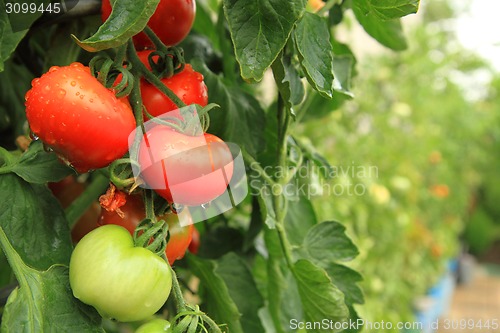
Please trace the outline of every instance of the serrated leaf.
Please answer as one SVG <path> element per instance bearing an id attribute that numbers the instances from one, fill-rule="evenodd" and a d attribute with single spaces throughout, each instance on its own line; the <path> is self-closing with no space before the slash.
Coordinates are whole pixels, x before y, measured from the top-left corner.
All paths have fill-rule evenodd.
<path id="1" fill-rule="evenodd" d="M 244 261 L 234 253 L 230 253 L 217 260 L 217 266 L 215 272 L 225 281 L 232 299 L 235 303 L 238 309 L 241 314 L 241 318 L 240 322 L 244 332 L 263 332 L 264 329 L 258 316 L 258 310 L 264 306 L 264 302 L 257 288 L 251 272 Z"/>
<path id="2" fill-rule="evenodd" d="M 312 87 L 325 97 L 331 98 L 333 93 L 333 86 L 334 76 L 332 64 L 333 60 L 332 48 L 330 42 L 330 35 L 328 25 L 325 19 L 311 13 L 306 13 L 298 23 L 293 35 L 296 48 L 298 52 L 301 65 L 308 80 Z"/>
<path id="3" fill-rule="evenodd" d="M 280 94 L 284 100 L 288 109 L 291 110 L 293 105 L 298 105 L 303 101 L 305 94 L 304 86 L 297 70 L 292 64 L 289 56 L 281 56 L 272 65 L 273 72 Z"/>
<path id="4" fill-rule="evenodd" d="M 264 73 L 272 64 L 285 45 L 295 23 L 301 16 L 305 10 L 306 0 L 289 1 L 285 0 L 223 0 L 224 8 L 235 50 L 236 57 L 241 69 L 241 74 L 244 79 L 259 81 L 263 78 Z"/>
<path id="5" fill-rule="evenodd" d="M 46 270 L 40 271 L 26 265 L 11 244 L 9 239 L 3 228 L 0 226 L 0 244 L 9 259 L 10 264 L 16 267 L 15 271 L 19 286 L 12 292 L 4 309 L 1 326 L 2 331 L 9 332 L 29 333 L 34 332 L 104 332 L 101 326 L 101 318 L 93 308 L 82 303 L 73 297 L 69 282 L 69 272 L 67 266 L 57 265 L 51 266 Z"/>
<path id="6" fill-rule="evenodd" d="M 340 223 L 331 221 L 327 221 L 318 224 L 312 227 L 308 232 L 300 249 L 307 258 L 319 265 L 323 267 L 334 261 L 347 261 L 351 260 L 359 254 L 357 248 L 347 236 L 345 233 L 345 227 Z"/>
<path id="7" fill-rule="evenodd" d="M 241 314 L 233 300 L 226 284 L 219 274 L 216 273 L 217 265 L 215 261 L 203 259 L 190 254 L 187 254 L 187 259 L 192 272 L 199 278 L 201 282 L 206 288 L 206 297 L 204 300 L 208 309 L 208 314 L 218 322 L 227 324 L 229 331 L 236 333 L 243 333 L 243 330 L 240 321 Z"/>
<path id="8" fill-rule="evenodd" d="M 366 10 L 368 6 L 367 1 L 369 0 L 358 0 L 353 3 L 352 8 L 356 18 L 367 33 L 383 45 L 394 50 L 403 50 L 407 48 L 407 43 L 403 33 L 402 26 L 400 20 L 396 19 L 385 21 L 381 19 L 374 13 Z"/>
<path id="9" fill-rule="evenodd" d="M 355 303 L 362 304 L 364 303 L 364 297 L 362 291 L 356 283 L 363 280 L 362 276 L 357 272 L 348 267 L 341 265 L 332 263 L 327 265 L 325 269 L 334 284 L 344 293 L 345 297 L 345 301 L 347 305 L 351 305 Z"/>
<path id="10" fill-rule="evenodd" d="M 209 102 L 219 104 L 221 108 L 210 112 L 211 121 L 210 132 L 220 137 L 225 141 L 237 144 L 241 148 L 246 150 L 250 155 L 254 156 L 265 147 L 264 135 L 265 125 L 265 115 L 264 111 L 257 100 L 251 95 L 236 87 L 226 85 L 222 78 L 211 71 L 201 62 L 195 60 L 192 64 L 195 69 L 204 75 L 204 80 L 210 92 L 209 97 Z"/>
<path id="11" fill-rule="evenodd" d="M 89 52 L 96 52 L 111 48 L 117 47 L 124 44 L 130 38 L 143 30 L 156 9 L 160 0 L 145 0 L 141 1 L 133 0 L 114 0 L 112 13 L 94 35 L 82 41 L 72 34 L 72 36 L 76 43 Z"/>
<path id="12" fill-rule="evenodd" d="M 304 196 L 300 196 L 298 201 L 290 202 L 285 219 L 285 229 L 290 242 L 292 246 L 300 246 L 302 243 L 306 234 L 317 222 L 316 215 L 313 207 L 311 201 Z"/>
<path id="13" fill-rule="evenodd" d="M 23 154 L 19 160 L 9 167 L 10 171 L 15 173 L 29 183 L 44 184 L 48 182 L 56 182 L 75 172 L 72 169 L 62 163 L 54 153 L 49 153 L 44 150 L 42 142 L 36 141 L 30 145 L 29 149 L 25 152 Z"/>
<path id="14" fill-rule="evenodd" d="M 324 270 L 307 260 L 301 259 L 294 264 L 293 271 L 297 284 L 298 289 L 302 302 L 303 309 L 306 321 L 313 322 L 320 322 L 326 318 L 334 323 L 346 321 L 349 316 L 349 311 L 344 301 L 344 295 L 332 282 Z M 335 329 L 335 324 L 325 327 L 307 330 L 310 332 L 339 332 L 343 329 Z"/>
<path id="15" fill-rule="evenodd" d="M 365 13 L 371 12 L 378 16 L 381 20 L 389 20 L 403 17 L 407 15 L 417 13 L 419 6 L 419 0 L 364 0 L 360 1 L 363 6 Z"/>
<path id="16" fill-rule="evenodd" d="M 72 246 L 69 227 L 61 207 L 46 186 L 35 184 L 30 184 L 13 174 L 0 175 L 0 226 L 4 231 L 13 247 L 25 263 L 34 269 L 45 270 L 54 264 L 68 264 L 72 250 Z"/>

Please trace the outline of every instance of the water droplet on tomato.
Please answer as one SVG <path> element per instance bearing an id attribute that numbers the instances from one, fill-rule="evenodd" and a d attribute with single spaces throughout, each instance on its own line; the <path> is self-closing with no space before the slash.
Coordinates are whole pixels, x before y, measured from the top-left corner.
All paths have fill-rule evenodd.
<path id="1" fill-rule="evenodd" d="M 76 81 L 71 81 L 70 85 L 74 87 L 75 85 L 76 87 Z"/>
<path id="2" fill-rule="evenodd" d="M 76 96 L 79 96 L 80 94 L 80 92 L 76 92 Z"/>
<path id="3" fill-rule="evenodd" d="M 49 72 L 54 72 L 58 70 L 59 70 L 59 66 L 52 66 L 49 70 Z"/>
<path id="4" fill-rule="evenodd" d="M 61 98 L 65 97 L 66 93 L 67 92 L 63 89 L 60 89 L 58 93 L 58 97 Z"/>
<path id="5" fill-rule="evenodd" d="M 203 78 L 204 78 L 202 74 L 200 73 L 196 73 L 195 77 L 196 79 L 197 80 L 201 82 L 202 80 L 203 82 Z"/>
<path id="6" fill-rule="evenodd" d="M 39 85 L 39 83 L 40 79 L 38 78 L 36 78 L 32 80 L 31 83 L 33 87 Z"/>
<path id="7" fill-rule="evenodd" d="M 29 135 L 32 140 L 35 141 L 39 140 L 39 137 L 32 131 L 30 131 L 30 135 Z"/>
<path id="8" fill-rule="evenodd" d="M 83 100 L 85 96 L 84 95 L 80 95 L 80 99 L 82 99 Z"/>
<path id="9" fill-rule="evenodd" d="M 50 85 L 47 85 L 43 88 L 47 91 L 50 91 L 51 89 Z"/>
<path id="10" fill-rule="evenodd" d="M 171 205 L 172 213 L 176 214 L 180 214 L 184 209 L 184 205 L 179 204 L 175 203 L 172 203 Z"/>
<path id="11" fill-rule="evenodd" d="M 91 98 L 90 100 L 89 98 L 89 102 L 92 103 L 95 101 Z"/>

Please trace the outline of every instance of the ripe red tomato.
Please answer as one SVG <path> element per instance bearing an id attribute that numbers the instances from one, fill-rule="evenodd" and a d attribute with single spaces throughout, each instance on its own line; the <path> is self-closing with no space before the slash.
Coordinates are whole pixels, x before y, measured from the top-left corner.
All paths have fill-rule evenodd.
<path id="1" fill-rule="evenodd" d="M 81 173 L 94 169 L 105 167 L 118 158 L 125 154 L 128 149 L 128 135 L 134 130 L 136 125 L 132 110 L 127 102 L 117 99 L 112 90 L 108 90 L 95 78 L 90 73 L 90 69 L 79 63 L 74 63 L 69 66 L 61 67 L 53 67 L 41 77 L 32 81 L 32 89 L 26 93 L 26 114 L 32 132 L 37 136 L 49 147 Z"/>
<path id="2" fill-rule="evenodd" d="M 170 238 L 167 244 L 166 251 L 166 255 L 171 265 L 178 259 L 182 259 L 192 239 L 192 231 L 194 228 L 192 220 L 188 210 L 185 209 L 178 215 L 171 213 L 156 217 L 159 219 L 163 219 L 168 223 L 169 227 Z M 114 224 L 119 225 L 125 228 L 133 235 L 135 228 L 145 217 L 145 210 L 143 201 L 141 197 L 136 195 L 126 196 L 126 203 L 119 208 L 121 212 L 102 210 L 98 223 L 100 225 Z M 184 227 L 180 226 L 180 221 L 189 224 Z M 122 217 L 119 215 L 123 213 Z"/>
<path id="3" fill-rule="evenodd" d="M 200 136 L 189 136 L 178 132 L 166 126 L 157 126 L 147 131 L 139 147 L 138 159 L 141 166 L 141 176 L 147 185 L 168 201 L 177 204 L 195 206 L 208 203 L 225 192 L 233 173 L 233 158 L 227 145 L 220 138 L 206 133 Z"/>
<path id="4" fill-rule="evenodd" d="M 59 182 L 55 183 L 49 183 L 48 186 L 63 208 L 68 207 L 84 190 L 86 186 L 84 183 L 77 182 L 73 176 L 69 176 Z M 98 227 L 97 221 L 101 211 L 100 205 L 96 202 L 94 202 L 76 223 L 72 228 L 71 233 L 73 242 L 76 243 L 82 239 L 88 233 Z"/>
<path id="5" fill-rule="evenodd" d="M 196 9 L 195 0 L 161 0 L 157 7 L 155 12 L 149 20 L 148 25 L 160 39 L 164 43 L 169 46 L 176 45 L 185 38 L 191 29 L 194 22 Z M 145 49 L 154 45 L 144 33 L 140 33 L 132 38 L 137 49 Z M 111 15 L 112 7 L 109 0 L 102 0 L 102 20 L 104 21 Z"/>
<path id="6" fill-rule="evenodd" d="M 197 104 L 205 107 L 208 103 L 207 87 L 203 80 L 203 75 L 193 70 L 191 64 L 186 64 L 184 70 L 168 78 L 163 78 L 161 81 L 179 97 L 186 105 Z M 141 80 L 141 92 L 145 108 L 151 115 L 156 117 L 178 108 L 174 102 L 158 90 L 155 86 L 144 80 Z M 137 53 L 142 62 L 150 69 L 148 57 L 152 51 L 142 51 Z"/>

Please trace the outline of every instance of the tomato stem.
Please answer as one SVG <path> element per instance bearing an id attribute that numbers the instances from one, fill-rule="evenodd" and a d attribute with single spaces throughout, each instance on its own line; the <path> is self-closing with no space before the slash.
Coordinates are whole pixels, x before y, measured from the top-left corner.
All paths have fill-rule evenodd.
<path id="1" fill-rule="evenodd" d="M 69 224 L 70 228 L 74 225 L 90 206 L 94 202 L 98 200 L 99 196 L 103 194 L 106 190 L 109 184 L 109 178 L 104 175 L 103 173 L 98 171 L 94 173 L 94 177 L 91 183 L 86 188 L 82 194 L 69 206 L 65 210 L 66 218 Z"/>

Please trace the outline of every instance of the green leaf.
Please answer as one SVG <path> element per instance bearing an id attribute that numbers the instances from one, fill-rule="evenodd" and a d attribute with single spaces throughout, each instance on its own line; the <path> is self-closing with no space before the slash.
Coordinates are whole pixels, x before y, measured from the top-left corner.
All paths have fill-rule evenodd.
<path id="1" fill-rule="evenodd" d="M 367 0 L 358 0 L 353 3 L 353 10 L 356 18 L 363 27 L 366 32 L 380 43 L 385 46 L 394 50 L 403 50 L 407 48 L 407 43 L 403 33 L 401 22 L 397 19 L 386 21 L 379 18 L 375 13 L 365 11 L 368 6 Z"/>
<path id="2" fill-rule="evenodd" d="M 334 80 L 333 87 L 336 91 L 346 95 L 350 97 L 354 97 L 353 93 L 350 91 L 351 83 L 352 69 L 354 62 L 353 57 L 348 55 L 343 55 L 341 56 L 334 56 L 332 65 L 335 78 Z"/>
<path id="3" fill-rule="evenodd" d="M 206 35 L 211 42 L 217 48 L 219 41 L 216 26 L 211 17 L 210 9 L 208 9 L 205 3 L 201 2 L 196 2 L 196 13 L 195 20 L 192 27 L 192 30 L 200 34 Z"/>
<path id="4" fill-rule="evenodd" d="M 6 60 L 8 60 L 12 53 L 16 48 L 18 44 L 26 34 L 28 30 L 16 31 L 18 32 L 13 31 L 7 14 L 5 11 L 5 4 L 4 0 L 0 0 L 0 5 L 2 10 L 0 12 L 0 72 L 4 70 L 4 64 Z"/>
<path id="5" fill-rule="evenodd" d="M 364 303 L 364 297 L 362 291 L 358 286 L 357 283 L 363 280 L 362 276 L 357 272 L 348 267 L 341 265 L 332 263 L 327 265 L 325 269 L 334 284 L 344 293 L 345 297 L 345 301 L 347 305 L 351 305 L 355 303 L 362 304 Z"/>
<path id="6" fill-rule="evenodd" d="M 225 281 L 232 299 L 236 305 L 241 314 L 241 318 L 240 322 L 244 332 L 263 332 L 264 329 L 258 316 L 258 310 L 264 306 L 263 300 L 257 288 L 251 272 L 244 261 L 234 253 L 229 253 L 217 261 L 217 266 L 215 272 Z"/>
<path id="7" fill-rule="evenodd" d="M 285 101 L 288 109 L 291 109 L 293 105 L 299 104 L 303 101 L 305 94 L 304 86 L 297 70 L 292 64 L 290 56 L 284 56 L 277 59 L 272 66 L 273 72 L 280 94 Z"/>
<path id="8" fill-rule="evenodd" d="M 30 184 L 13 174 L 0 175 L 0 225 L 15 250 L 26 264 L 35 269 L 45 270 L 54 264 L 68 264 L 72 250 L 70 231 L 61 206 L 53 196 L 46 186 L 35 184 Z"/>
<path id="9" fill-rule="evenodd" d="M 417 13 L 419 6 L 419 0 L 354 0 L 359 1 L 360 7 L 364 9 L 365 14 L 371 12 L 378 16 L 381 20 L 389 20 L 402 17 L 407 15 Z"/>
<path id="10" fill-rule="evenodd" d="M 331 262 L 339 260 L 342 261 L 347 261 L 351 260 L 359 254 L 357 248 L 345 234 L 345 227 L 340 223 L 331 221 L 327 221 L 318 224 L 312 227 L 308 232 L 300 249 L 301 253 L 315 263 L 323 267 Z"/>
<path id="11" fill-rule="evenodd" d="M 330 43 L 330 35 L 328 25 L 325 19 L 311 13 L 306 13 L 298 23 L 293 35 L 296 48 L 298 52 L 301 65 L 308 80 L 312 87 L 325 97 L 332 98 L 334 77 L 333 68 L 333 60 L 332 47 Z"/>
<path id="12" fill-rule="evenodd" d="M 193 255 L 189 254 L 186 257 L 192 272 L 198 277 L 205 288 L 206 294 L 204 300 L 206 304 L 208 314 L 218 322 L 227 324 L 229 331 L 236 333 L 244 333 L 240 322 L 241 315 L 238 308 L 233 300 L 226 284 L 219 274 L 216 272 L 217 266 L 217 262 L 210 260 L 202 259 Z"/>
<path id="13" fill-rule="evenodd" d="M 11 331 L 20 333 L 43 332 L 104 332 L 101 326 L 101 318 L 93 308 L 82 303 L 73 297 L 69 282 L 69 272 L 67 267 L 60 265 L 54 265 L 45 270 L 37 270 L 27 265 L 13 247 L 4 229 L 0 226 L 0 244 L 14 269 L 19 285 L 10 295 L 2 317 L 1 330 L 7 332 Z"/>
<path id="14" fill-rule="evenodd" d="M 21 155 L 21 158 L 12 165 L 5 167 L 30 183 L 44 184 L 48 182 L 56 182 L 75 172 L 72 169 L 63 164 L 55 154 L 46 152 L 43 147 L 43 143 L 39 141 L 36 141 L 32 143 L 27 151 Z"/>
<path id="15" fill-rule="evenodd" d="M 199 61 L 194 60 L 192 64 L 195 69 L 203 74 L 205 82 L 210 92 L 209 97 L 209 102 L 218 104 L 222 107 L 210 112 L 211 121 L 210 132 L 220 137 L 224 140 L 238 145 L 246 150 L 250 155 L 254 156 L 265 147 L 264 137 L 265 123 L 265 115 L 264 111 L 257 100 L 251 95 L 243 91 L 239 88 L 226 85 L 222 78 L 213 73 L 203 64 Z"/>
<path id="16" fill-rule="evenodd" d="M 344 322 L 349 316 L 349 311 L 344 301 L 344 295 L 332 282 L 324 270 L 307 260 L 301 259 L 294 264 L 293 271 L 297 284 L 298 289 L 302 302 L 303 309 L 306 321 L 315 322 L 320 322 L 326 318 L 334 323 L 339 322 Z M 334 330 L 334 325 L 328 325 L 332 327 L 320 329 L 311 329 L 307 332 L 339 332 L 343 330 Z"/>
<path id="17" fill-rule="evenodd" d="M 218 226 L 220 227 L 212 228 L 203 234 L 204 236 L 201 241 L 199 253 L 201 257 L 213 259 L 218 258 L 232 251 L 236 251 L 240 250 L 243 242 L 243 237 L 242 232 L 237 229 L 226 226 Z M 221 238 L 226 241 L 221 242 Z"/>
<path id="18" fill-rule="evenodd" d="M 286 0 L 223 0 L 224 8 L 235 50 L 236 58 L 240 65 L 242 77 L 246 80 L 260 81 L 263 77 L 264 73 L 275 60 L 285 45 L 296 22 L 304 12 L 305 6 L 307 1 L 303 0 L 290 1 Z"/>
<path id="19" fill-rule="evenodd" d="M 93 36 L 81 41 L 72 34 L 73 39 L 84 49 L 90 52 L 95 52 L 111 48 L 117 47 L 127 42 L 128 39 L 140 32 L 145 28 L 150 17 L 153 15 L 160 0 L 145 0 L 141 1 L 133 0 L 115 0 L 113 4 L 113 9 L 111 14 L 108 18 Z"/>
<path id="20" fill-rule="evenodd" d="M 285 219 L 285 228 L 287 236 L 292 246 L 300 246 L 303 242 L 305 236 L 312 227 L 317 224 L 316 214 L 312 205 L 311 201 L 304 196 L 300 196 L 299 200 L 290 202 Z"/>

